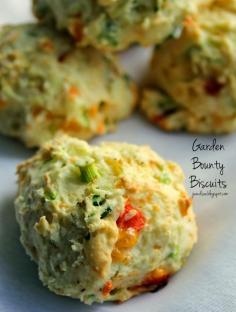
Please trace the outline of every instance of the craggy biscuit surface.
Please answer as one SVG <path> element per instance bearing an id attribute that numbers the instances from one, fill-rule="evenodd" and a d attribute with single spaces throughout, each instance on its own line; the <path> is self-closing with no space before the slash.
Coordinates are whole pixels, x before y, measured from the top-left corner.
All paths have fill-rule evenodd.
<path id="1" fill-rule="evenodd" d="M 48 26 L 29 24 L 18 26 L 5 26 L 0 29 L 0 133 L 20 138 L 29 146 L 38 146 L 59 133 L 66 133 L 84 139 L 89 139 L 96 135 L 100 135 L 113 130 L 118 120 L 126 117 L 131 113 L 136 101 L 136 87 L 126 74 L 122 72 L 111 56 L 103 54 L 92 48 L 76 48 L 68 35 L 59 33 Z"/>
<path id="2" fill-rule="evenodd" d="M 180 130 L 203 133 L 228 133 L 236 130 L 236 18 L 236 0 L 225 1 L 210 0 L 200 2 L 198 13 L 185 18 L 185 29 L 179 39 L 171 39 L 161 46 L 156 47 L 150 69 L 149 86 L 144 92 L 141 106 L 143 111 L 152 122 L 169 131 Z"/>
<path id="3" fill-rule="evenodd" d="M 39 276 L 45 286 L 57 294 L 78 298 L 87 304 L 106 301 L 124 301 L 133 296 L 165 286 L 169 278 L 182 267 L 197 238 L 195 218 L 192 209 L 192 202 L 187 194 L 183 184 L 183 173 L 178 165 L 163 159 L 146 146 L 139 146 L 122 143 L 104 143 L 98 146 L 89 146 L 86 142 L 70 137 L 60 137 L 44 145 L 34 157 L 21 164 L 18 168 L 18 178 L 19 186 L 18 195 L 15 203 L 17 219 L 21 229 L 21 241 L 30 257 L 38 263 Z"/>
<path id="4" fill-rule="evenodd" d="M 67 0 L 34 0 L 34 12 L 41 20 L 54 20 L 59 29 L 68 29 L 79 44 L 86 45 L 92 45 L 100 49 L 113 51 L 126 49 L 129 45 L 136 43 L 146 46 L 163 42 L 169 36 L 171 36 L 180 31 L 182 22 L 187 10 L 192 6 L 191 2 L 184 0 L 154 0 L 108 0 L 104 1 L 98 0 L 77 0 L 73 1 Z"/>

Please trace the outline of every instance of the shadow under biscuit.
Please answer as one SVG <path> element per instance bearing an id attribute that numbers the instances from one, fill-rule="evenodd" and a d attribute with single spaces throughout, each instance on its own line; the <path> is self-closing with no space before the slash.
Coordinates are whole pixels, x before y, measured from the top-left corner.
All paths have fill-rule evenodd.
<path id="1" fill-rule="evenodd" d="M 33 155 L 35 153 L 36 149 L 27 149 L 21 142 L 16 139 L 12 138 L 2 135 L 0 135 L 0 157 L 4 157 L 16 159 L 26 159 Z"/>

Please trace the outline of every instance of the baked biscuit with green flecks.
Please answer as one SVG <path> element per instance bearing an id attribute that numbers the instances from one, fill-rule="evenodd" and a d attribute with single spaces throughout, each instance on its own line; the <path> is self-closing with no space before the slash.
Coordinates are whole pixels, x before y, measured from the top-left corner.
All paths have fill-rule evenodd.
<path id="1" fill-rule="evenodd" d="M 39 19 L 43 20 L 54 21 L 59 29 L 67 29 L 80 44 L 85 45 L 89 44 L 103 50 L 115 51 L 122 50 L 135 43 L 138 43 L 145 46 L 162 43 L 168 37 L 180 32 L 183 19 L 186 13 L 193 4 L 187 0 L 94 0 L 34 0 L 34 12 Z"/>
<path id="2" fill-rule="evenodd" d="M 98 146 L 89 146 L 86 142 L 70 137 L 61 137 L 43 146 L 34 157 L 21 164 L 18 168 L 19 191 L 15 204 L 17 218 L 21 232 L 21 242 L 32 259 L 38 264 L 39 276 L 45 286 L 57 294 L 77 298 L 86 303 L 109 301 L 124 301 L 140 293 L 159 289 L 167 284 L 169 278 L 183 266 L 196 240 L 197 234 L 195 219 L 192 209 L 192 202 L 187 194 L 183 184 L 183 172 L 177 164 L 163 159 L 146 146 L 139 146 L 122 143 L 104 143 Z"/>
<path id="3" fill-rule="evenodd" d="M 60 133 L 66 133 L 84 139 L 89 139 L 94 136 L 103 134 L 114 129 L 117 121 L 126 117 L 131 113 L 136 101 L 136 87 L 126 74 L 122 71 L 111 56 L 105 55 L 91 47 L 85 48 L 76 48 L 70 37 L 66 34 L 62 34 L 47 26 L 31 24 L 16 26 L 5 26 L 0 29 L 0 132 L 4 134 L 19 138 L 24 141 L 27 146 L 38 146 Z"/>
<path id="4" fill-rule="evenodd" d="M 144 92 L 141 106 L 143 111 L 151 121 L 165 130 L 171 131 L 180 130 L 203 133 L 228 133 L 236 130 L 236 1 L 207 0 L 209 1 L 200 1 L 199 13 L 187 17 L 185 21 L 185 28 L 179 39 L 171 39 L 161 46 L 156 47 L 150 68 L 149 86 Z"/>

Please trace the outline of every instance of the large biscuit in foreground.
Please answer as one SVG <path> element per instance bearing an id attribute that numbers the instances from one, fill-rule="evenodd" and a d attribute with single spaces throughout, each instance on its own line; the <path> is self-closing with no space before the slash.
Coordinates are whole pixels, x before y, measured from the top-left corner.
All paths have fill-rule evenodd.
<path id="1" fill-rule="evenodd" d="M 104 143 L 98 146 L 90 146 L 83 141 L 69 137 L 61 137 L 43 146 L 34 157 L 21 164 L 18 168 L 19 191 L 15 204 L 17 218 L 21 232 L 21 241 L 30 257 L 38 263 L 39 276 L 45 286 L 57 294 L 78 298 L 86 303 L 109 301 L 124 301 L 135 295 L 163 287 L 171 276 L 183 266 L 196 240 L 196 225 L 191 203 L 183 184 L 183 173 L 178 165 L 162 159 L 148 147 L 131 145 L 123 143 Z"/>
<path id="2" fill-rule="evenodd" d="M 131 113 L 136 101 L 136 87 L 126 74 L 122 72 L 112 57 L 103 54 L 92 48 L 75 48 L 71 38 L 65 34 L 60 33 L 47 26 L 30 24 L 26 25 L 2 27 L 0 31 L 0 133 L 20 138 L 29 146 L 38 146 L 59 133 L 66 133 L 84 139 L 89 139 L 94 136 L 103 134 L 113 130 L 118 120 L 125 118 Z"/>
<path id="3" fill-rule="evenodd" d="M 184 16 L 191 5 L 188 0 L 179 0 L 175 1 L 171 0 L 159 0 L 155 1 L 149 0 L 139 0 L 135 1 L 131 0 L 85 0 L 87 1 L 77 0 L 73 1 L 65 0 L 54 1 L 48 0 L 34 0 L 34 12 L 41 20 L 52 20 L 54 19 L 59 29 L 67 29 L 80 44 L 85 45 L 89 44 L 103 50 L 115 51 L 124 49 L 132 44 L 137 43 L 146 46 L 163 42 L 169 36 L 174 35 L 176 31 L 179 32 Z"/>
<path id="4" fill-rule="evenodd" d="M 172 39 L 168 41 L 162 46 L 156 47 L 150 69 L 150 77 L 149 81 L 150 87 L 144 91 L 142 103 L 142 109 L 149 119 L 165 130 L 171 131 L 180 130 L 203 133 L 228 133 L 236 130 L 236 12 L 236 0 L 222 1 L 218 1 L 211 0 L 202 3 L 197 14 L 186 18 L 184 31 L 181 37 L 177 40 Z"/>

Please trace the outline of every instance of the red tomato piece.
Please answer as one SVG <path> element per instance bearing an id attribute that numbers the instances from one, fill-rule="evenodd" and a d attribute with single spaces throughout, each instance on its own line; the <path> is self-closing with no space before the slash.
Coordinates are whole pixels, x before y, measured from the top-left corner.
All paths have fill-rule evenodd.
<path id="1" fill-rule="evenodd" d="M 163 120 L 164 116 L 162 115 L 156 115 L 152 118 L 152 122 L 155 124 L 158 124 Z"/>
<path id="2" fill-rule="evenodd" d="M 132 207 L 130 204 L 127 204 L 126 203 L 124 212 L 120 215 L 116 222 L 119 228 L 125 229 L 132 228 L 136 230 L 137 231 L 141 231 L 145 225 L 145 217 L 142 213 L 142 212 L 137 209 Z"/>
<path id="3" fill-rule="evenodd" d="M 113 285 L 112 286 L 112 281 L 108 280 L 110 281 L 106 282 L 102 290 L 103 297 L 104 296 L 108 296 L 110 293 L 112 289 Z"/>
<path id="4" fill-rule="evenodd" d="M 213 78 L 208 79 L 205 83 L 205 87 L 204 85 L 205 91 L 206 93 L 211 96 L 217 96 L 221 91 L 224 87 L 224 84 L 220 82 L 215 78 L 211 77 Z"/>

